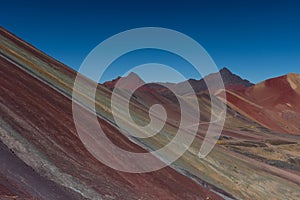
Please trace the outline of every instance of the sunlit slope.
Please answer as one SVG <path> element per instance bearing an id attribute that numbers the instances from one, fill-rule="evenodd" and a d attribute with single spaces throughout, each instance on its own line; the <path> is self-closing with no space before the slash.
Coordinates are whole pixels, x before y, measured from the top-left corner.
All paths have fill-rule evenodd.
<path id="1" fill-rule="evenodd" d="M 289 74 L 287 75 L 267 80 L 249 88 L 237 91 L 227 91 L 228 103 L 237 111 L 266 127 L 274 131 L 296 134 L 300 134 L 300 103 L 299 105 L 300 97 L 300 75 L 296 74 Z"/>
<path id="2" fill-rule="evenodd" d="M 169 167 L 152 173 L 144 174 L 132 174 L 124 173 L 111 169 L 92 157 L 82 144 L 77 135 L 72 116 L 72 103 L 70 99 L 75 75 L 74 71 L 49 57 L 2 29 L 1 30 L 1 93 L 0 109 L 1 117 L 1 141 L 17 155 L 22 161 L 19 167 L 21 169 L 28 165 L 38 174 L 42 175 L 45 179 L 53 182 L 71 194 L 75 193 L 71 199 L 156 199 L 204 199 L 208 197 L 212 199 L 221 199 L 219 196 L 192 181 Z M 122 135 L 115 126 L 105 119 L 105 111 L 107 100 L 105 96 L 110 91 L 99 85 L 100 98 L 98 96 L 97 108 L 102 114 L 99 121 L 112 141 L 121 147 L 130 151 L 139 152 L 145 151 Z M 52 199 L 39 193 L 40 186 L 35 188 L 33 197 L 40 199 Z M 93 117 L 88 110 L 82 107 L 82 115 L 88 119 Z M 83 95 L 81 99 L 88 107 L 90 102 L 89 97 Z M 15 190 L 10 193 L 15 193 L 21 197 L 27 197 Z M 30 185 L 32 181 L 24 179 Z M 27 189 L 21 183 L 19 187 Z M 86 79 L 87 84 L 93 83 Z M 10 176 L 5 177 L 10 180 Z"/>

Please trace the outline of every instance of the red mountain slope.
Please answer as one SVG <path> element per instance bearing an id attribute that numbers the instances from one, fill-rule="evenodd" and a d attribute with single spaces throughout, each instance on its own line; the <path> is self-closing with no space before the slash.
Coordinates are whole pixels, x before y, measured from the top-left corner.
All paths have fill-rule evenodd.
<path id="1" fill-rule="evenodd" d="M 270 79 L 246 89 L 238 91 L 227 91 L 227 100 L 230 105 L 238 111 L 268 128 L 276 131 L 289 133 L 300 134 L 300 75 L 296 74 L 289 74 L 287 75 Z"/>
<path id="2" fill-rule="evenodd" d="M 169 167 L 155 172 L 144 174 L 129 174 L 116 171 L 104 165 L 91 156 L 78 138 L 72 116 L 72 103 L 69 98 L 75 73 L 64 65 L 54 60 L 1 28 L 0 33 L 1 38 L 0 43 L 1 56 L 0 61 L 0 94 L 0 101 L 1 137 L 2 142 L 15 152 L 17 161 L 13 163 L 7 161 L 1 162 L 0 177 L 6 180 L 0 182 L 0 199 L 5 195 L 16 196 L 15 199 L 59 199 L 55 197 L 60 195 L 62 199 L 185 199 L 223 199 L 209 190 L 202 187 Z M 136 152 L 143 152 L 144 150 L 130 141 L 118 131 L 118 129 L 109 123 L 103 118 L 99 118 L 99 121 L 111 140 L 115 143 L 119 144 L 122 148 Z M 93 117 L 88 111 L 82 108 L 82 114 L 87 118 Z M 1 155 L 11 156 L 8 150 L 1 150 Z M 107 92 L 101 85 L 100 90 Z M 32 174 L 26 172 L 32 170 Z"/>

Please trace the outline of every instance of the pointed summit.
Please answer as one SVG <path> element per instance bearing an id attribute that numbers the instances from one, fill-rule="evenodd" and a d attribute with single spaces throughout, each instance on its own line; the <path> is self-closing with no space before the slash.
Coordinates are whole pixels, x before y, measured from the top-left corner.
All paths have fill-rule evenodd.
<path id="1" fill-rule="evenodd" d="M 226 88 L 235 90 L 238 89 L 238 90 L 240 89 L 249 87 L 253 85 L 254 84 L 245 79 L 243 79 L 239 76 L 231 72 L 228 68 L 225 67 L 220 70 L 220 74 L 223 80 L 224 84 Z"/>
<path id="2" fill-rule="evenodd" d="M 126 76 L 129 77 L 139 77 L 135 72 L 131 72 Z"/>
<path id="3" fill-rule="evenodd" d="M 227 67 L 223 67 L 220 71 L 221 74 L 227 74 L 225 73 L 229 74 L 233 74 Z"/>
<path id="4" fill-rule="evenodd" d="M 139 77 L 141 76 L 138 76 L 135 72 L 131 72 L 125 77 L 123 77 L 129 80 L 134 81 L 145 82 Z"/>
<path id="5" fill-rule="evenodd" d="M 132 72 L 130 72 L 127 76 L 123 77 L 119 77 L 111 81 L 108 81 L 103 84 L 104 85 L 109 88 L 112 89 L 117 85 L 117 86 L 119 89 L 134 90 L 137 85 L 144 85 L 145 83 L 136 73 Z M 118 86 L 117 84 L 118 82 Z"/>

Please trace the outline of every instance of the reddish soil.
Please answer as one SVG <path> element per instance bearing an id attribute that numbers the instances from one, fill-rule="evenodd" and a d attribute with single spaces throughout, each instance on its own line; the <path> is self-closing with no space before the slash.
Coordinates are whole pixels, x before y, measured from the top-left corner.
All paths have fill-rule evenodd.
<path id="1" fill-rule="evenodd" d="M 300 111 L 300 95 L 299 90 L 300 86 L 299 81 L 300 80 L 299 75 L 293 74 L 292 74 L 270 79 L 251 87 L 233 91 L 228 89 L 226 93 L 228 104 L 239 112 L 251 119 L 272 130 L 288 133 L 300 134 L 300 115 L 298 114 Z"/>

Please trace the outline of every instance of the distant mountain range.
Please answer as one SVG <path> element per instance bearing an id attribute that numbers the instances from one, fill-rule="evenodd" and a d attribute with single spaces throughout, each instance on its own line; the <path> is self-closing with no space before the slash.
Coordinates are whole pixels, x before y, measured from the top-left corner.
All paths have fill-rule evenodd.
<path id="1" fill-rule="evenodd" d="M 206 76 L 202 79 L 198 80 L 192 79 L 187 80 L 189 81 L 182 82 L 175 85 L 174 84 L 175 89 L 178 93 L 183 95 L 186 94 L 185 89 L 187 84 L 190 84 L 196 93 L 202 92 L 208 90 L 206 82 L 207 83 L 212 86 L 211 91 L 215 91 L 222 88 L 223 86 L 219 84 L 216 80 L 217 80 L 217 73 L 213 73 L 215 74 L 210 74 Z M 252 83 L 247 80 L 243 79 L 240 77 L 234 74 L 227 68 L 222 68 L 219 72 L 223 80 L 224 86 L 225 88 L 232 89 L 239 89 L 249 87 L 253 85 Z"/>
<path id="2" fill-rule="evenodd" d="M 227 68 L 222 68 L 219 72 L 223 80 L 226 92 L 228 105 L 238 112 L 264 126 L 270 129 L 281 132 L 300 134 L 300 75 L 296 74 L 292 74 L 270 79 L 255 85 L 249 81 L 238 76 L 233 73 Z M 188 95 L 187 85 L 190 84 L 196 93 L 199 93 L 207 91 L 207 87 L 206 82 L 208 82 L 213 86 L 212 91 L 217 92 L 219 97 L 223 91 L 217 91 L 223 87 L 216 82 L 217 76 L 217 73 L 209 74 L 201 80 L 190 79 L 186 81 L 178 83 L 148 83 L 139 90 L 148 91 L 158 94 L 165 98 L 173 94 L 166 86 L 170 88 L 180 95 Z M 118 80 L 122 79 L 123 83 L 120 85 L 121 89 L 131 90 L 135 84 L 145 84 L 143 80 L 135 73 L 131 72 L 127 77 L 118 77 L 117 79 L 104 83 L 104 86 L 112 89 Z"/>
<path id="3" fill-rule="evenodd" d="M 210 74 L 199 80 L 191 79 L 178 83 L 148 83 L 147 86 L 148 89 L 152 89 L 160 93 L 169 93 L 168 89 L 163 86 L 167 86 L 173 90 L 180 95 L 184 95 L 189 92 L 188 85 L 191 85 L 195 92 L 197 93 L 205 91 L 208 89 L 206 83 L 208 83 L 212 86 L 211 90 L 215 91 L 223 87 L 217 81 L 217 73 L 212 73 L 214 74 Z M 253 83 L 234 74 L 227 68 L 222 68 L 219 72 L 223 80 L 224 85 L 226 89 L 235 89 L 233 90 L 243 89 L 249 87 L 253 85 Z M 134 85 L 142 83 L 145 84 L 143 80 L 139 76 L 132 71 L 127 77 L 119 77 L 111 81 L 105 82 L 104 85 L 109 88 L 113 88 L 116 83 L 122 78 L 122 83 L 119 87 L 130 90 L 132 89 Z"/>

